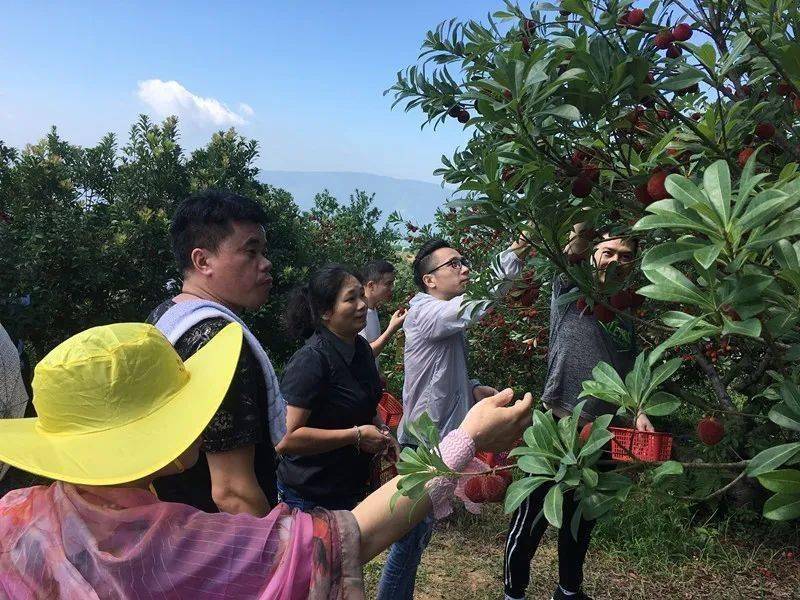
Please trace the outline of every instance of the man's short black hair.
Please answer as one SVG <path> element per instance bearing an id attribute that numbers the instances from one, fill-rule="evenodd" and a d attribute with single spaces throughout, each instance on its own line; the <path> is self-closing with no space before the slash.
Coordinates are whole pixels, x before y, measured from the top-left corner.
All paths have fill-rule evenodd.
<path id="1" fill-rule="evenodd" d="M 371 281 L 378 282 L 384 274 L 395 274 L 395 268 L 393 264 L 386 260 L 382 259 L 377 259 L 369 262 L 361 269 L 361 275 L 365 284 Z"/>
<path id="2" fill-rule="evenodd" d="M 414 281 L 422 292 L 426 292 L 427 288 L 423 281 L 423 276 L 435 267 L 431 255 L 437 250 L 443 248 L 452 248 L 451 244 L 445 240 L 440 238 L 436 238 L 425 242 L 416 254 L 413 264 Z"/>
<path id="3" fill-rule="evenodd" d="M 173 216 L 170 228 L 170 234 L 173 252 L 180 272 L 185 272 L 192 267 L 191 253 L 196 248 L 202 248 L 213 252 L 217 250 L 221 242 L 233 232 L 232 222 L 253 223 L 267 225 L 267 215 L 259 204 L 250 198 L 225 191 L 209 189 L 197 193 L 187 198 L 181 203 Z"/>

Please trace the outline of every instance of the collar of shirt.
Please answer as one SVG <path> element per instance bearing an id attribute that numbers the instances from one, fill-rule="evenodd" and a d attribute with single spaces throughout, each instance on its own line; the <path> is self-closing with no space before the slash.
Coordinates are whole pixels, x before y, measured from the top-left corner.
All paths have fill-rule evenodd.
<path id="1" fill-rule="evenodd" d="M 318 334 L 324 339 L 330 342 L 333 346 L 340 354 L 343 359 L 348 365 L 352 364 L 353 359 L 355 355 L 355 345 L 356 339 L 354 339 L 354 343 L 348 344 L 327 328 L 323 326 L 318 329 Z"/>

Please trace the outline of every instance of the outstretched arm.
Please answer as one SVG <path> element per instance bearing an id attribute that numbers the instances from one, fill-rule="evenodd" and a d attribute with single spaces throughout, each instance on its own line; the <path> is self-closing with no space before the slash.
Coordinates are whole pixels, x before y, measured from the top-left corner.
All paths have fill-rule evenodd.
<path id="1" fill-rule="evenodd" d="M 386 329 L 377 339 L 370 343 L 373 354 L 373 356 L 378 357 L 387 343 L 395 333 L 399 330 L 403 323 L 407 313 L 406 309 L 402 308 L 394 312 Z"/>
<path id="2" fill-rule="evenodd" d="M 415 507 L 414 500 L 404 496 L 399 499 L 392 512 L 389 508 L 389 502 L 397 489 L 398 476 L 371 494 L 352 511 L 360 528 L 361 536 L 361 547 L 360 554 L 362 563 L 366 563 L 409 531 L 425 517 L 431 509 L 431 501 L 427 495 Z M 506 407 L 513 399 L 513 390 L 507 389 L 476 404 L 468 413 L 461 425 L 461 429 L 474 441 L 476 450 L 485 451 L 502 451 L 511 447 L 531 421 L 532 397 L 529 393 L 520 401 Z"/>

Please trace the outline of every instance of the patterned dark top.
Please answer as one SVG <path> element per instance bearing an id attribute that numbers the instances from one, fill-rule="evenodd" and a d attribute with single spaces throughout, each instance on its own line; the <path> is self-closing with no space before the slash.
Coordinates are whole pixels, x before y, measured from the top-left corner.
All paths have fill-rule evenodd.
<path id="1" fill-rule="evenodd" d="M 202 448 L 206 453 L 216 453 L 229 451 L 251 445 L 255 447 L 254 467 L 256 476 L 270 503 L 274 505 L 277 499 L 276 482 L 276 455 L 269 435 L 266 387 L 262 370 L 247 343 L 243 340 L 243 347 L 231 385 L 220 407 L 203 433 Z M 211 483 L 206 455 L 202 452 L 197 464 L 182 474 L 157 479 L 155 484 L 160 500 L 182 502 L 208 512 L 219 512 L 211 497 Z M 203 346 L 229 323 L 224 318 L 214 318 L 202 321 L 188 330 L 175 344 L 176 351 L 183 360 L 187 359 Z M 147 322 L 155 324 L 174 303 L 171 299 L 157 307 L 148 317 Z"/>

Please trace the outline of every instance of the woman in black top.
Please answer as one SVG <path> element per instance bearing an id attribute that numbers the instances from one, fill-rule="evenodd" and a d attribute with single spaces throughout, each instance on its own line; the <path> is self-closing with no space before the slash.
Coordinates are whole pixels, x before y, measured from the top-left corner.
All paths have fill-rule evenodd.
<path id="1" fill-rule="evenodd" d="M 277 448 L 282 457 L 278 470 L 278 484 L 281 501 L 306 511 L 318 506 L 334 510 L 350 510 L 366 496 L 371 461 L 374 455 L 385 451 L 393 443 L 388 429 L 375 412 L 381 393 L 381 385 L 370 346 L 358 333 L 365 327 L 367 306 L 359 274 L 339 265 L 327 265 L 313 274 L 308 285 L 295 292 L 289 303 L 286 318 L 287 329 L 296 336 L 309 336 L 305 344 L 289 361 L 281 381 L 281 391 L 287 403 L 287 434 Z"/>

